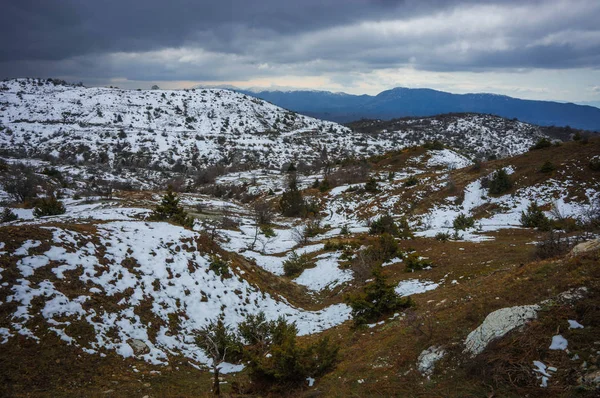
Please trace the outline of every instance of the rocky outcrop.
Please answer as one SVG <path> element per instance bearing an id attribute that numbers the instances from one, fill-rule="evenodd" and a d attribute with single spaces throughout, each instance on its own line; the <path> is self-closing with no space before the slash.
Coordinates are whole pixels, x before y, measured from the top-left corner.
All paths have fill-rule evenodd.
<path id="1" fill-rule="evenodd" d="M 505 335 L 509 332 L 524 325 L 529 321 L 537 318 L 537 313 L 540 308 L 538 305 L 528 305 L 524 306 L 518 306 L 500 309 L 489 314 L 485 319 L 482 324 L 470 333 L 465 340 L 465 353 L 475 356 L 483 352 L 490 342 Z"/>

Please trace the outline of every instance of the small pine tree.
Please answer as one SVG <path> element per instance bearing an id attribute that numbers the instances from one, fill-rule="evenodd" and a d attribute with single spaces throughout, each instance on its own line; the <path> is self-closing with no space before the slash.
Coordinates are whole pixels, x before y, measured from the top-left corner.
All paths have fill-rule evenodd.
<path id="1" fill-rule="evenodd" d="M 305 208 L 306 204 L 303 196 L 301 192 L 297 188 L 293 187 L 285 191 L 282 195 L 280 199 L 279 204 L 280 210 L 282 215 L 288 217 L 298 217 L 302 216 L 305 212 Z"/>
<path id="2" fill-rule="evenodd" d="M 407 308 L 414 305 L 410 297 L 401 297 L 394 291 L 394 285 L 388 284 L 379 267 L 373 270 L 374 281 L 364 286 L 363 291 L 346 297 L 345 301 L 350 305 L 352 309 L 351 313 L 357 326 L 371 322 L 375 322 L 382 316 L 403 308 Z"/>
<path id="3" fill-rule="evenodd" d="M 416 176 L 412 175 L 405 181 L 403 185 L 406 187 L 409 187 L 417 185 L 419 182 L 419 180 Z"/>
<path id="4" fill-rule="evenodd" d="M 219 318 L 215 321 L 214 320 L 199 330 L 195 334 L 195 339 L 196 343 L 212 361 L 212 365 L 214 374 L 213 392 L 216 396 L 220 395 L 220 386 L 219 375 L 220 365 L 227 360 L 240 360 L 242 351 L 242 345 L 234 330 L 225 324 L 223 319 L 225 315 L 221 314 Z"/>
<path id="5" fill-rule="evenodd" d="M 187 228 L 193 228 L 193 218 L 189 217 L 183 207 L 178 204 L 180 200 L 176 193 L 173 192 L 173 188 L 169 185 L 167 192 L 163 197 L 160 204 L 156 206 L 150 216 L 150 220 L 159 221 L 169 221 L 178 224 Z"/>
<path id="6" fill-rule="evenodd" d="M 475 222 L 473 218 L 461 213 L 453 220 L 453 228 L 458 231 L 459 230 L 466 230 L 474 227 Z"/>
<path id="7" fill-rule="evenodd" d="M 380 234 L 387 233 L 393 236 L 399 236 L 400 232 L 392 216 L 386 214 L 373 221 L 370 226 L 369 231 L 370 234 Z"/>
<path id="8" fill-rule="evenodd" d="M 489 193 L 493 195 L 498 195 L 507 192 L 513 185 L 508 174 L 505 169 L 498 169 L 494 174 L 492 178 L 489 183 Z"/>
<path id="9" fill-rule="evenodd" d="M 39 217 L 57 215 L 64 214 L 66 211 L 64 204 L 56 198 L 55 194 L 51 194 L 51 195 L 45 198 L 41 199 L 37 201 L 37 205 L 34 209 L 33 213 L 35 217 Z"/>
<path id="10" fill-rule="evenodd" d="M 545 173 L 550 173 L 555 170 L 556 170 L 556 166 L 551 162 L 550 161 L 546 161 L 542 166 L 540 169 L 540 172 Z"/>
<path id="11" fill-rule="evenodd" d="M 300 275 L 305 269 L 314 267 L 315 264 L 306 253 L 299 256 L 294 250 L 288 259 L 283 262 L 283 267 L 285 276 L 294 277 Z"/>
<path id="12" fill-rule="evenodd" d="M 534 146 L 530 147 L 530 151 L 533 150 L 538 150 L 550 147 L 552 146 L 552 142 L 549 139 L 545 138 L 541 138 Z"/>
<path id="13" fill-rule="evenodd" d="M 371 178 L 366 184 L 365 182 L 364 188 L 366 192 L 375 193 L 379 192 L 378 184 L 375 178 Z"/>
<path id="14" fill-rule="evenodd" d="M 19 218 L 10 208 L 6 207 L 2 212 L 0 216 L 0 222 L 3 223 L 14 221 L 18 219 Z"/>
<path id="15" fill-rule="evenodd" d="M 296 341 L 298 330 L 295 323 L 288 323 L 282 316 L 275 321 L 267 321 L 263 312 L 256 315 L 250 315 L 238 327 L 239 334 L 247 345 L 244 348 L 244 357 L 248 362 L 250 373 L 250 378 L 258 385 L 270 384 L 289 387 L 304 382 L 307 377 L 318 377 L 331 369 L 337 360 L 339 347 L 331 343 L 328 338 L 324 338 L 306 347 L 299 346 Z"/>
<path id="16" fill-rule="evenodd" d="M 530 228 L 538 228 L 541 230 L 551 230 L 551 223 L 539 206 L 534 201 L 528 205 L 526 212 L 522 212 L 520 221 L 522 226 Z"/>

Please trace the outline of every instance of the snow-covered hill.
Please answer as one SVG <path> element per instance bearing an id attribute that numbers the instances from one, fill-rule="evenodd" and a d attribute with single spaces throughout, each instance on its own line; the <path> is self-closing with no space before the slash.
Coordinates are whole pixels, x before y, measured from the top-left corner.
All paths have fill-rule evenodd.
<path id="1" fill-rule="evenodd" d="M 53 80 L 17 79 L 0 83 L 0 148 L 9 153 L 48 158 L 53 157 L 64 163 L 80 163 L 103 164 L 113 167 L 126 166 L 184 171 L 197 169 L 218 163 L 248 168 L 278 168 L 290 161 L 313 163 L 322 157 L 325 149 L 330 159 L 352 156 L 370 156 L 436 139 L 455 145 L 470 154 L 508 156 L 524 152 L 544 134 L 535 126 L 486 115 L 462 115 L 394 122 L 385 129 L 372 121 L 356 124 L 356 132 L 338 124 L 303 116 L 241 93 L 220 89 L 162 90 L 124 90 L 113 88 L 90 88 L 68 85 Z"/>
<path id="2" fill-rule="evenodd" d="M 428 141 L 438 140 L 454 148 L 460 149 L 472 156 L 486 158 L 490 156 L 503 157 L 514 156 L 525 152 L 540 139 L 547 136 L 540 127 L 515 120 L 511 120 L 491 115 L 477 114 L 448 114 L 425 118 L 419 118 L 399 119 L 390 121 L 368 120 L 353 123 L 349 126 L 359 132 L 382 138 L 390 137 L 403 141 L 407 144 L 422 144 Z"/>
<path id="3" fill-rule="evenodd" d="M 146 167 L 153 165 L 169 168 L 179 163 L 188 166 L 201 167 L 223 161 L 227 164 L 247 162 L 276 167 L 293 158 L 310 160 L 318 156 L 320 147 L 325 144 L 333 154 L 344 152 L 352 145 L 350 130 L 340 125 L 296 114 L 258 99 L 230 91 L 218 89 L 169 90 L 150 90 L 140 91 L 109 88 L 89 88 L 60 84 L 45 80 L 17 79 L 3 82 L 0 86 L 0 122 L 4 128 L 0 134 L 0 147 L 14 151 L 22 150 L 34 155 L 48 154 L 66 160 L 131 165 Z"/>

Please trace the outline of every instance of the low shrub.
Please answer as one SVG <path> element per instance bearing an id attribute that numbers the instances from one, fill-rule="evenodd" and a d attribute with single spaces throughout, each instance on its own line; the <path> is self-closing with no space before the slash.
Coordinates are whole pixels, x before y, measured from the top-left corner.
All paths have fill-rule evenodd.
<path id="1" fill-rule="evenodd" d="M 419 179 L 416 176 L 412 175 L 403 183 L 404 187 L 409 187 L 417 185 L 419 183 Z"/>
<path id="2" fill-rule="evenodd" d="M 520 220 L 522 226 L 530 228 L 538 228 L 541 230 L 546 230 L 546 231 L 551 229 L 551 222 L 544 213 L 538 205 L 534 202 L 529 204 L 529 205 L 526 211 L 522 212 Z"/>
<path id="3" fill-rule="evenodd" d="M 552 142 L 546 138 L 542 138 L 538 140 L 536 144 L 531 147 L 530 146 L 530 151 L 533 150 L 538 150 L 550 147 L 552 146 Z"/>
<path id="4" fill-rule="evenodd" d="M 600 155 L 595 155 L 597 156 L 592 157 L 589 162 L 589 168 L 594 171 L 600 171 Z"/>
<path id="5" fill-rule="evenodd" d="M 415 305 L 410 297 L 401 297 L 395 292 L 393 284 L 388 284 L 379 267 L 373 270 L 374 280 L 363 287 L 362 291 L 346 296 L 345 301 L 352 309 L 351 313 L 356 326 L 378 321 L 383 316 L 392 313 L 397 310 L 411 307 Z"/>
<path id="6" fill-rule="evenodd" d="M 314 268 L 315 264 L 311 259 L 308 254 L 298 255 L 294 250 L 288 259 L 283 262 L 283 267 L 285 276 L 290 277 L 294 277 L 300 275 L 305 269 L 310 268 Z"/>
<path id="7" fill-rule="evenodd" d="M 456 231 L 461 230 L 466 230 L 470 228 L 473 228 L 475 224 L 474 218 L 461 213 L 453 220 L 453 227 Z"/>
<path id="8" fill-rule="evenodd" d="M 511 189 L 513 184 L 508 174 L 505 169 L 498 169 L 493 175 L 488 185 L 489 193 L 493 195 L 499 195 L 504 193 Z"/>
<path id="9" fill-rule="evenodd" d="M 444 242 L 450 240 L 451 236 L 449 233 L 445 232 L 440 232 L 435 235 L 435 239 L 439 241 L 443 241 Z"/>
<path id="10" fill-rule="evenodd" d="M 381 216 L 377 219 L 372 222 L 369 228 L 369 234 L 380 234 L 387 233 L 393 236 L 398 236 L 400 232 L 398 227 L 395 222 L 392 216 L 387 214 Z"/>
<path id="11" fill-rule="evenodd" d="M 542 166 L 540 169 L 540 172 L 545 173 L 550 173 L 556 170 L 556 166 L 551 162 L 550 161 L 546 161 Z"/>
<path id="12" fill-rule="evenodd" d="M 405 272 L 412 272 L 425 269 L 432 266 L 432 262 L 419 256 L 417 253 L 411 253 L 405 257 L 404 261 L 405 265 Z"/>
<path id="13" fill-rule="evenodd" d="M 0 215 L 0 222 L 3 223 L 14 221 L 18 220 L 19 218 L 10 208 L 6 207 L 2 212 Z"/>
<path id="14" fill-rule="evenodd" d="M 53 195 L 51 195 L 48 197 L 36 200 L 36 207 L 34 208 L 33 215 L 36 217 L 50 216 L 64 214 L 66 211 L 64 204 L 60 201 Z"/>
<path id="15" fill-rule="evenodd" d="M 209 266 L 209 270 L 213 271 L 215 274 L 224 278 L 231 278 L 232 274 L 231 275 L 230 269 L 227 262 L 221 258 L 216 256 L 211 256 L 211 262 Z"/>

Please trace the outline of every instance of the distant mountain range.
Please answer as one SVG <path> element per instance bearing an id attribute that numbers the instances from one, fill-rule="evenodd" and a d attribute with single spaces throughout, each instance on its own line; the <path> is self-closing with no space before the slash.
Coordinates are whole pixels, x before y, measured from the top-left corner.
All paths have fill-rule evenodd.
<path id="1" fill-rule="evenodd" d="M 593 106 L 546 101 L 526 100 L 495 94 L 455 94 L 429 89 L 394 88 L 380 93 L 374 96 L 366 95 L 354 95 L 343 93 L 334 93 L 326 91 L 262 91 L 235 89 L 240 92 L 263 99 L 281 107 L 297 112 L 322 119 L 343 123 L 364 119 L 389 119 L 414 116 L 430 116 L 449 113 L 475 113 L 492 114 L 544 126 L 568 126 L 580 129 L 600 131 L 600 109 Z"/>

